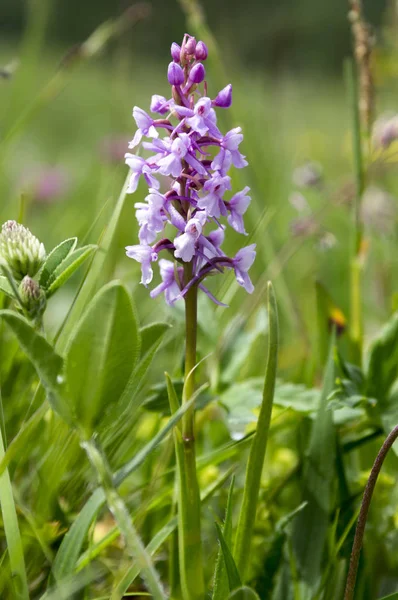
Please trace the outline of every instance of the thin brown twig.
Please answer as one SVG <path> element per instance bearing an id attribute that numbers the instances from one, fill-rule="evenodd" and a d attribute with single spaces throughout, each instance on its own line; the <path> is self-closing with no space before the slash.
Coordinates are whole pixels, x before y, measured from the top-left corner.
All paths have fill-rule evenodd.
<path id="1" fill-rule="evenodd" d="M 390 433 L 385 440 L 378 454 L 374 463 L 364 491 L 352 549 L 349 568 L 344 596 L 344 600 L 352 600 L 354 597 L 355 586 L 361 549 L 362 547 L 366 523 L 373 493 L 381 468 L 386 457 L 393 444 L 398 437 L 398 424 Z"/>

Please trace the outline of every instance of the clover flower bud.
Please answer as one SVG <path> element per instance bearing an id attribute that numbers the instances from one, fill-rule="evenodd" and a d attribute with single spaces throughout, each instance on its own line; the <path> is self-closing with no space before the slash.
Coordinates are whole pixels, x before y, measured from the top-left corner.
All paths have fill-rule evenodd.
<path id="1" fill-rule="evenodd" d="M 222 108 L 228 108 L 231 106 L 232 102 L 232 86 L 233 85 L 229 84 L 221 90 L 213 101 L 213 105 Z"/>
<path id="2" fill-rule="evenodd" d="M 0 235 L 0 258 L 3 263 L 7 265 L 13 276 L 18 281 L 22 280 L 26 275 L 34 276 L 38 271 L 44 262 L 46 255 L 45 249 L 42 243 L 26 228 L 22 225 L 10 220 L 3 224 Z"/>
<path id="3" fill-rule="evenodd" d="M 184 82 L 184 74 L 183 70 L 177 63 L 173 62 L 171 62 L 168 67 L 168 74 L 167 72 L 168 81 L 171 85 L 178 86 L 183 84 Z"/>
<path id="4" fill-rule="evenodd" d="M 206 60 L 208 56 L 208 49 L 206 45 L 203 41 L 199 41 L 196 46 L 195 51 L 195 56 L 197 60 Z"/>
<path id="5" fill-rule="evenodd" d="M 192 83 L 197 84 L 201 83 L 204 79 L 206 73 L 203 64 L 199 63 L 196 63 L 198 64 L 194 65 L 189 74 L 189 79 Z"/>
<path id="6" fill-rule="evenodd" d="M 174 62 L 178 63 L 180 62 L 180 58 L 181 48 L 177 43 L 173 42 L 171 46 L 171 56 Z"/>
<path id="7" fill-rule="evenodd" d="M 25 310 L 29 317 L 35 319 L 41 317 L 46 307 L 46 296 L 44 290 L 42 290 L 37 282 L 29 276 L 25 276 L 22 281 L 19 287 L 19 294 Z"/>

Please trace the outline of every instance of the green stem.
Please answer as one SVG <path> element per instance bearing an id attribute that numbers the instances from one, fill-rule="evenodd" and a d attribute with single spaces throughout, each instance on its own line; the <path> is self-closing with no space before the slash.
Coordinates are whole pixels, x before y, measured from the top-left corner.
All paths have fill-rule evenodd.
<path id="1" fill-rule="evenodd" d="M 11 569 L 12 575 L 12 581 L 14 596 L 17 600 L 28 600 L 29 596 L 22 542 L 20 534 L 15 503 L 10 478 L 7 468 L 0 477 L 0 503 Z M 5 452 L 2 433 L 0 427 L 0 461 L 3 457 Z"/>
<path id="2" fill-rule="evenodd" d="M 367 483 L 364 492 L 355 533 L 345 591 L 344 600 L 352 600 L 354 597 L 355 586 L 357 575 L 359 561 L 368 513 L 373 493 L 381 468 L 386 457 L 393 444 L 398 439 L 398 426 L 396 426 L 387 437 L 382 446 L 378 454 L 374 463 Z"/>
<path id="3" fill-rule="evenodd" d="M 360 212 L 362 196 L 365 188 L 365 171 L 363 154 L 361 124 L 360 119 L 357 77 L 354 62 L 350 59 L 346 64 L 346 71 L 347 85 L 351 103 L 353 130 L 353 152 L 356 189 L 352 209 L 352 243 L 350 267 L 350 286 L 351 290 L 350 299 L 351 310 L 350 319 L 350 333 L 352 348 L 352 357 L 354 362 L 360 365 L 362 360 L 363 331 L 362 314 L 362 247 L 363 235 Z"/>
<path id="4" fill-rule="evenodd" d="M 90 461 L 96 472 L 99 483 L 103 489 L 108 507 L 112 513 L 124 538 L 127 549 L 134 558 L 145 581 L 152 595 L 155 600 L 166 600 L 167 597 L 164 592 L 157 573 L 154 567 L 152 560 L 133 525 L 130 515 L 124 502 L 118 493 L 114 485 L 112 474 L 106 458 L 99 446 L 93 438 L 82 441 L 82 446 L 86 452 Z"/>
<path id="5" fill-rule="evenodd" d="M 184 600 L 201 600 L 205 597 L 201 532 L 200 495 L 196 469 L 194 411 L 193 405 L 182 418 L 181 429 L 176 442 L 178 468 L 179 496 L 178 516 L 179 520 L 179 555 L 181 584 Z M 185 369 L 185 377 L 183 397 L 183 403 L 189 402 L 195 391 L 195 384 L 193 372 L 196 365 L 197 309 L 197 286 L 192 286 L 186 295 L 185 300 L 186 338 Z M 192 278 L 192 263 L 187 263 L 184 267 L 184 285 Z"/>
<path id="6" fill-rule="evenodd" d="M 268 282 L 268 317 L 269 323 L 268 354 L 263 392 L 263 397 L 256 429 L 252 442 L 247 466 L 243 497 L 236 535 L 234 554 L 236 565 L 243 583 L 245 582 L 246 572 L 250 557 L 252 536 L 256 515 L 261 478 L 268 438 L 273 402 L 277 366 L 278 344 L 278 322 L 276 302 L 271 282 Z"/>

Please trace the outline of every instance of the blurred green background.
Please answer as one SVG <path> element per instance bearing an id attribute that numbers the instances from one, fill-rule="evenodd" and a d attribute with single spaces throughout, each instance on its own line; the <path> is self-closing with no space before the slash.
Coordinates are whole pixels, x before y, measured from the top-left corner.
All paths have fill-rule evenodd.
<path id="1" fill-rule="evenodd" d="M 213 34 L 219 48 L 206 61 L 210 97 L 228 82 L 234 83 L 234 102 L 231 111 L 218 111 L 223 130 L 240 124 L 245 134 L 243 149 L 251 167 L 234 174 L 234 190 L 250 185 L 254 200 L 245 218 L 251 241 L 258 243 L 258 256 L 252 272 L 257 291 L 251 297 L 231 286 L 232 278 L 214 278 L 213 291 L 231 304 L 232 310 L 218 311 L 226 323 L 243 306 L 247 315 L 254 314 L 262 299 L 267 278 L 274 280 L 281 314 L 282 332 L 281 366 L 290 376 L 306 380 L 302 367 L 314 346 L 316 337 L 314 280 L 320 280 L 348 320 L 350 220 L 349 208 L 352 197 L 351 113 L 343 75 L 343 62 L 351 48 L 346 2 L 320 3 L 310 0 L 272 2 L 219 0 L 198 5 L 189 0 L 141 3 L 100 1 L 95 2 L 32 0 L 28 2 L 2 0 L 0 7 L 0 50 L 2 73 L 0 81 L 1 144 L 0 151 L 0 220 L 19 217 L 22 196 L 25 222 L 49 249 L 66 236 L 78 235 L 81 241 L 96 242 L 105 228 L 126 175 L 123 155 L 136 127 L 131 115 L 134 104 L 147 110 L 152 93 L 169 94 L 166 76 L 171 41 L 180 41 L 187 28 L 187 16 Z M 398 266 L 390 249 L 396 234 L 394 223 L 391 232 L 369 231 L 372 253 L 365 272 L 365 316 L 368 333 L 389 315 Z M 384 1 L 363 4 L 377 40 L 375 55 L 378 91 L 377 112 L 396 107 L 396 32 L 395 3 Z M 146 189 L 142 183 L 136 195 L 128 200 L 117 243 L 103 279 L 121 276 L 134 290 L 144 322 L 164 309 L 162 299 L 148 303 L 148 292 L 139 285 L 139 266 L 124 257 L 124 246 L 138 239 L 133 203 L 141 200 Z M 65 313 L 79 280 L 78 276 L 50 305 L 48 326 L 54 329 Z M 306 186 L 293 171 L 308 161 L 316 162 L 323 174 L 320 184 Z M 393 171 L 386 169 L 369 179 L 391 195 L 397 190 Z M 229 234 L 225 249 L 233 254 L 243 241 L 233 232 Z"/>

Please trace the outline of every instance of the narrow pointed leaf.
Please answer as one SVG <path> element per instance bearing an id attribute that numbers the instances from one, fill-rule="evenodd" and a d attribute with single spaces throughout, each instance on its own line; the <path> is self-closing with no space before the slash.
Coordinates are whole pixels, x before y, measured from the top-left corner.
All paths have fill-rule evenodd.
<path id="1" fill-rule="evenodd" d="M 260 483 L 268 438 L 275 386 L 277 367 L 278 341 L 278 319 L 276 302 L 271 282 L 268 283 L 268 315 L 269 323 L 268 354 L 263 392 L 263 397 L 256 429 L 252 442 L 248 462 L 243 497 L 236 536 L 234 555 L 237 567 L 244 582 L 246 569 L 250 555 L 251 540 L 256 514 Z"/>
<path id="2" fill-rule="evenodd" d="M 216 525 L 217 533 L 221 548 L 223 554 L 225 567 L 228 579 L 230 591 L 234 590 L 242 585 L 240 576 L 236 565 L 231 552 L 221 530 L 221 529 L 217 522 Z"/>
<path id="3" fill-rule="evenodd" d="M 228 600 L 260 600 L 260 599 L 256 592 L 252 589 L 248 587 L 244 586 L 237 589 L 235 590 L 228 596 Z"/>
<path id="4" fill-rule="evenodd" d="M 54 248 L 47 257 L 40 271 L 39 282 L 40 286 L 44 289 L 46 289 L 50 280 L 52 279 L 55 271 L 68 255 L 75 249 L 77 242 L 77 238 L 71 238 L 64 241 Z"/>
<path id="5" fill-rule="evenodd" d="M 94 245 L 88 245 L 74 251 L 63 260 L 53 272 L 47 283 L 47 297 L 49 297 L 55 293 L 73 274 L 83 263 L 88 258 L 93 254 L 97 247 Z"/>

